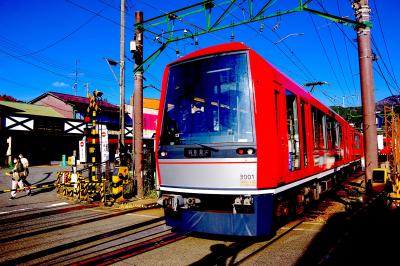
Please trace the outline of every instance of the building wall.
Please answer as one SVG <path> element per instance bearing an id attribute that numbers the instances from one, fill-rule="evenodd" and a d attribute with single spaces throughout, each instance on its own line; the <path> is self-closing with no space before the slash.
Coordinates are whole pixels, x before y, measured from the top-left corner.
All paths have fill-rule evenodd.
<path id="1" fill-rule="evenodd" d="M 157 126 L 157 122 L 158 110 L 147 108 L 143 108 L 143 138 L 147 139 L 151 139 L 153 135 L 156 131 Z M 130 105 L 126 105 L 125 107 L 126 111 L 133 121 L 132 106 Z"/>
<path id="2" fill-rule="evenodd" d="M 47 96 L 34 103 L 36 105 L 40 105 L 47 106 L 52 108 L 66 118 L 72 119 L 73 118 L 73 110 L 72 106 L 50 95 L 47 95 Z"/>

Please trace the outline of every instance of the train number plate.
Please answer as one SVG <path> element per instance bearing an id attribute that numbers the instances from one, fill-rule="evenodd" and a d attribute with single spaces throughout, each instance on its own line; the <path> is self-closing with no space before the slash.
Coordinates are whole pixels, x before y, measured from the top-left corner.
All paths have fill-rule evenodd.
<path id="1" fill-rule="evenodd" d="M 202 148 L 185 148 L 184 151 L 184 156 L 188 158 L 207 158 L 211 157 L 211 151 L 210 149 Z"/>

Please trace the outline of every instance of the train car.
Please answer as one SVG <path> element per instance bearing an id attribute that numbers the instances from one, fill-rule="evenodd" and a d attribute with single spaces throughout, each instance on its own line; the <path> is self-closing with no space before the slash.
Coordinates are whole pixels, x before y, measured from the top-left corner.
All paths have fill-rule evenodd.
<path id="1" fill-rule="evenodd" d="M 215 234 L 242 236 L 268 236 L 274 232 L 276 222 L 293 214 L 301 214 L 305 206 L 333 187 L 343 177 L 359 163 L 363 153 L 362 135 L 337 114 L 314 98 L 306 91 L 248 47 L 241 43 L 229 43 L 206 48 L 192 53 L 168 65 L 164 71 L 156 139 L 157 151 L 156 160 L 161 194 L 159 202 L 164 208 L 167 225 L 184 230 Z"/>

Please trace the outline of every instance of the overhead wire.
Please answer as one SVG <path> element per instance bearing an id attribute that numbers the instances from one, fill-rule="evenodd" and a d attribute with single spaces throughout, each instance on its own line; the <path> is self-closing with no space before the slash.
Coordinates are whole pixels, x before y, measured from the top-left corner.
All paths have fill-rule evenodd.
<path id="1" fill-rule="evenodd" d="M 376 67 L 374 65 L 373 68 L 380 77 L 384 80 L 387 87 L 388 87 L 389 91 L 391 91 L 390 84 L 387 80 L 382 70 L 383 69 L 376 69 Z M 358 49 L 357 47 L 344 31 L 339 27 L 338 23 L 334 23 L 337 27 L 338 28 L 353 47 L 353 48 L 357 50 Z M 375 49 L 377 50 L 378 54 L 380 54 L 379 50 L 377 46 L 374 42 L 374 39 L 371 34 L 371 41 Z M 323 5 L 321 4 L 319 0 L 316 1 L 325 12 L 327 12 Z M 386 65 L 384 61 L 382 57 L 381 60 L 383 63 L 385 67 Z M 353 2 L 350 0 L 350 4 Z M 390 72 L 388 69 L 389 74 L 390 76 Z M 379 68 L 381 67 L 379 66 L 378 66 Z M 347 50 L 347 45 L 346 48 Z M 359 93 L 354 93 L 357 94 Z"/>
<path id="2" fill-rule="evenodd" d="M 386 71 L 388 76 L 390 77 L 392 81 L 395 85 L 392 87 L 395 87 L 398 93 L 400 93 L 400 89 L 397 83 L 396 79 L 389 69 L 387 65 L 383 59 L 382 54 L 381 54 L 379 49 L 375 41 L 375 40 L 376 39 L 371 37 L 371 39 L 373 46 L 379 57 L 378 57 L 376 61 L 382 61 L 384 67 Z M 381 71 L 380 71 L 382 74 L 384 77 L 384 73 Z M 390 83 L 387 83 L 388 86 L 390 86 Z"/>
<path id="3" fill-rule="evenodd" d="M 120 26 L 120 23 L 113 20 L 105 16 L 99 14 L 99 13 L 92 10 L 69 0 L 64 0 L 66 1 L 77 7 L 86 11 L 92 13 L 96 16 L 98 16 L 106 20 L 107 21 L 119 26 Z M 100 1 L 104 4 L 114 9 L 118 9 L 114 7 L 114 6 L 103 1 Z M 134 61 L 129 58 L 130 57 L 125 56 L 125 57 L 127 60 L 129 62 L 134 64 Z M 129 28 L 126 26 L 125 25 L 125 29 L 129 29 L 130 31 L 134 32 L 134 29 Z M 149 39 L 150 38 L 145 35 L 143 35 L 145 39 Z M 127 14 L 130 16 L 133 16 L 127 12 L 124 13 Z M 127 82 L 128 84 L 132 84 L 132 82 Z M 167 46 L 167 48 L 171 49 L 173 48 L 171 48 Z M 153 41 L 155 40 L 150 40 Z"/>
<path id="4" fill-rule="evenodd" d="M 313 15 L 309 14 L 310 17 L 315 30 L 316 34 L 321 45 L 325 56 L 327 60 L 333 74 L 336 80 L 340 87 L 340 82 L 335 70 L 331 61 L 328 55 L 328 53 L 323 42 L 319 32 L 317 29 L 315 22 L 313 18 Z M 343 93 L 343 88 L 340 88 L 342 91 Z"/>
<path id="5" fill-rule="evenodd" d="M 70 0 L 63 0 L 79 8 L 95 15 L 101 18 L 102 18 L 107 21 L 120 27 L 120 22 L 115 21 L 107 17 L 96 12 L 85 7 L 74 2 Z M 132 32 L 134 32 L 134 29 L 127 26 L 124 27 L 124 28 Z"/>
<path id="6" fill-rule="evenodd" d="M 331 40 L 332 46 L 335 52 L 336 58 L 345 84 L 345 88 L 344 88 L 339 80 L 337 80 L 343 95 L 346 95 L 345 90 L 347 90 L 348 94 L 348 95 L 352 95 L 352 91 L 351 93 L 344 71 L 339 54 L 337 49 L 335 40 L 333 36 L 331 27 L 328 24 L 328 29 Z M 324 11 L 325 13 L 329 13 L 328 12 L 322 3 L 318 0 L 316 1 L 319 5 Z M 344 32 L 339 25 L 335 22 L 332 24 L 335 24 L 338 29 L 344 34 Z M 338 0 L 336 2 L 336 3 L 339 15 L 340 16 L 341 16 L 341 12 L 339 7 Z M 351 100 L 354 107 L 355 104 L 356 106 L 355 101 L 352 97 Z M 350 61 L 348 65 L 351 65 Z M 351 76 L 353 77 L 352 73 L 351 71 Z M 348 51 L 347 48 L 346 46 L 346 51 Z M 335 75 L 336 77 L 336 72 Z M 354 86 L 354 81 L 353 84 Z"/>
<path id="7" fill-rule="evenodd" d="M 392 96 L 394 96 L 393 91 L 392 91 L 388 82 L 387 79 L 386 79 L 384 74 L 380 66 L 378 60 L 376 63 L 380 72 L 381 73 L 384 80 L 388 88 L 391 95 Z"/>
<path id="8" fill-rule="evenodd" d="M 398 90 L 399 90 L 399 85 L 398 85 L 396 77 L 395 72 L 393 69 L 393 66 L 391 61 L 391 57 L 389 54 L 389 53 L 385 36 L 382 28 L 382 24 L 380 18 L 380 17 L 377 6 L 376 1 L 371 1 L 374 3 L 375 13 L 378 20 L 378 23 L 380 31 L 385 48 L 386 53 L 389 61 L 390 69 L 391 67 L 391 73 L 389 70 L 388 73 L 390 74 L 396 85 Z M 375 44 L 376 48 L 377 50 L 377 46 Z"/>
<path id="9" fill-rule="evenodd" d="M 180 22 L 181 22 L 189 26 L 193 27 L 197 30 L 205 31 L 205 29 L 195 24 L 184 19 L 180 16 L 178 15 L 176 19 Z M 149 7 L 162 13 L 166 15 L 169 13 L 167 12 L 162 10 L 152 5 L 145 1 L 141 0 L 135 0 Z M 213 33 L 208 33 L 215 37 L 219 38 L 221 40 L 225 41 L 225 38 L 218 35 L 218 34 L 211 32 Z"/>
<path id="10" fill-rule="evenodd" d="M 306 79 L 311 77 L 311 80 L 316 80 L 314 76 L 295 53 L 286 43 L 286 42 L 282 41 L 282 42 L 285 47 L 294 58 L 298 61 L 301 66 L 300 68 L 295 61 L 290 59 L 290 56 L 285 53 L 278 45 L 278 43 L 273 42 L 271 39 L 267 38 L 263 35 L 261 35 L 262 37 L 270 42 L 275 45 L 278 49 L 282 53 L 288 58 L 289 58 L 293 65 L 294 64 L 304 75 L 308 77 L 304 79 L 304 76 L 303 79 L 307 81 L 308 80 Z M 277 31 L 272 28 L 271 27 L 271 31 L 280 39 L 282 39 L 282 38 L 277 32 Z M 258 33 L 259 33 L 259 31 L 248 24 L 245 25 L 250 28 L 254 31 Z M 249 11 L 247 11 L 243 8 L 241 8 L 243 13 L 248 13 L 246 14 L 250 16 Z M 247 0 L 243 0 L 240 4 L 237 4 L 239 7 Z M 235 15 L 234 18 L 238 19 Z"/>
<path id="11" fill-rule="evenodd" d="M 28 61 L 20 57 L 14 55 L 2 49 L 0 49 L 0 53 L 1 52 L 5 54 L 23 62 L 31 65 L 43 70 L 51 73 L 57 76 L 64 77 L 62 78 L 74 80 L 74 78 L 67 75 L 61 74 L 54 71 L 41 66 L 34 63 Z"/>
<path id="12" fill-rule="evenodd" d="M 71 65 L 62 64 L 57 62 L 53 59 L 42 55 L 34 54 L 26 56 L 25 60 L 28 61 L 28 58 L 42 64 L 47 66 L 58 70 L 70 72 L 70 73 L 75 72 L 75 66 Z M 12 55 L 6 55 L 15 59 L 22 56 L 20 54 L 29 54 L 33 51 L 18 44 L 2 36 L 0 36 L 0 47 L 2 47 L 9 51 Z M 78 69 L 85 72 L 86 76 L 92 77 L 99 80 L 106 81 L 110 81 L 111 79 L 104 76 L 104 75 L 97 73 L 82 68 Z"/>
<path id="13" fill-rule="evenodd" d="M 39 49 L 27 54 L 20 55 L 21 57 L 30 56 L 44 51 L 55 46 L 71 36 L 72 35 L 79 31 L 87 25 L 97 17 L 97 14 L 91 17 L 83 23 L 81 24 L 72 31 L 59 39 L 42 48 Z M 102 13 L 104 10 L 104 8 L 98 12 L 98 14 Z"/>
<path id="14" fill-rule="evenodd" d="M 41 90 L 40 88 L 36 87 L 33 86 L 29 84 L 25 84 L 20 82 L 14 81 L 4 77 L 0 76 L 0 79 L 10 84 L 12 84 L 16 86 L 26 88 L 30 88 L 36 90 Z"/>
<path id="15" fill-rule="evenodd" d="M 310 81 L 308 80 L 311 76 L 311 80 L 315 80 L 315 79 L 311 73 L 311 75 L 309 74 L 310 72 L 301 61 L 290 48 L 286 45 L 285 46 L 289 51 L 291 55 L 293 55 L 300 63 L 303 67 L 303 68 L 298 65 L 282 48 L 270 39 L 265 36 L 265 35 L 262 34 L 257 36 L 261 36 L 262 38 L 275 45 L 281 53 L 287 57 L 292 64 L 296 67 L 306 76 L 308 76 L 305 80 L 303 76 L 303 80 Z M 257 33 L 259 33 L 259 31 L 250 25 L 248 24 L 246 24 L 247 27 L 251 29 Z M 240 19 L 234 15 L 231 12 L 229 15 L 238 20 Z M 274 30 L 271 27 L 271 31 L 275 33 L 276 34 Z M 249 14 L 248 11 L 247 14 Z M 309 73 L 306 72 L 308 71 Z"/>

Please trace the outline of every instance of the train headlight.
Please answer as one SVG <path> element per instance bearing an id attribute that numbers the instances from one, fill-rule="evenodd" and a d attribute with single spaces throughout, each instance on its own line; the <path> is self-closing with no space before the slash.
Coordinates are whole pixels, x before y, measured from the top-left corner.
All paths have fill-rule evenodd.
<path id="1" fill-rule="evenodd" d="M 255 154 L 255 149 L 253 148 L 238 148 L 237 150 L 236 148 L 236 153 L 240 155 L 250 155 Z"/>
<path id="2" fill-rule="evenodd" d="M 247 149 L 247 154 L 251 155 L 252 154 L 255 152 L 254 149 L 250 148 L 251 149 Z"/>
<path id="3" fill-rule="evenodd" d="M 161 151 L 160 154 L 161 157 L 163 157 L 167 156 L 168 153 L 165 151 Z"/>

